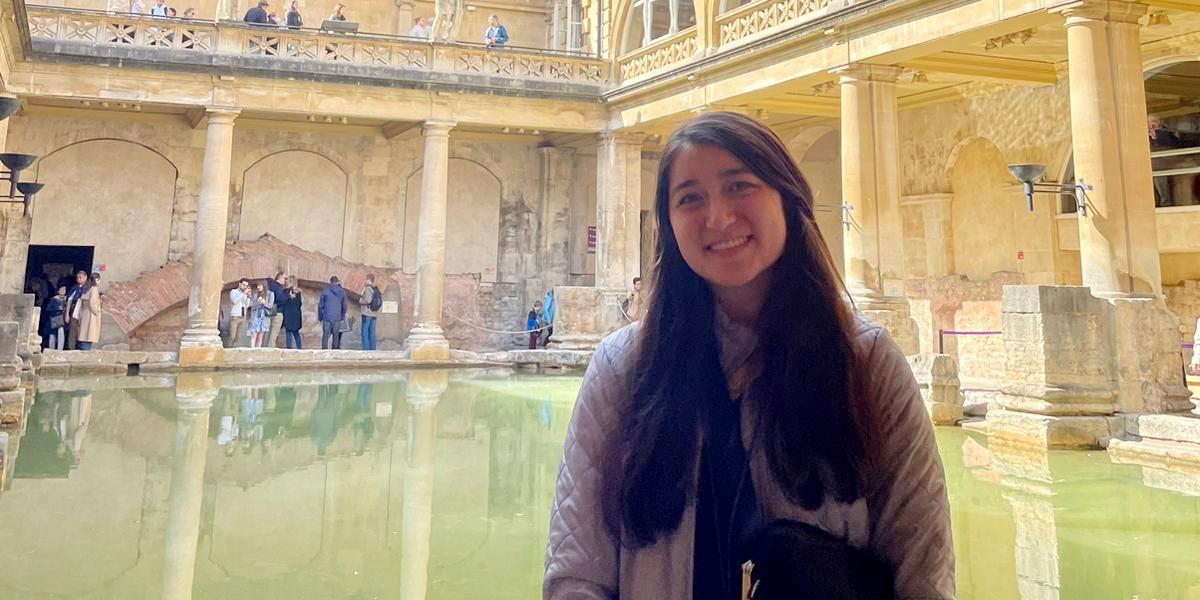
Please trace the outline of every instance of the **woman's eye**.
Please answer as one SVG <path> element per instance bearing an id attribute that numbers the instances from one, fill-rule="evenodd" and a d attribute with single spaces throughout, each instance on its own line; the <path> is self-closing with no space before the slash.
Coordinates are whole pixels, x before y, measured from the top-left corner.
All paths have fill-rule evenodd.
<path id="1" fill-rule="evenodd" d="M 732 183 L 731 182 L 730 187 L 731 191 L 737 193 L 744 192 L 754 187 L 754 183 L 747 181 L 736 181 Z"/>
<path id="2" fill-rule="evenodd" d="M 699 200 L 699 195 L 695 194 L 685 194 L 677 199 L 677 205 L 681 206 L 693 203 Z"/>

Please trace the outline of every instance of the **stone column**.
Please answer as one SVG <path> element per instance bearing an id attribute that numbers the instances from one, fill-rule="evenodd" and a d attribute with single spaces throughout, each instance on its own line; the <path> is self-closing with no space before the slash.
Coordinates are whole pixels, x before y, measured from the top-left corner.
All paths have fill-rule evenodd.
<path id="1" fill-rule="evenodd" d="M 186 600 L 191 599 L 200 525 L 206 457 L 208 425 L 212 404 L 219 391 L 219 380 L 215 375 L 181 374 L 176 383 L 177 417 L 174 462 L 170 490 L 163 576 L 163 600 Z"/>
<path id="2" fill-rule="evenodd" d="M 640 274 L 640 180 L 642 135 L 616 132 L 600 133 L 600 142 L 597 152 L 597 239 L 595 288 L 627 290 L 631 286 L 632 278 Z"/>
<path id="3" fill-rule="evenodd" d="M 223 272 L 227 225 L 234 121 L 239 114 L 239 110 L 210 108 L 207 112 L 208 120 L 194 242 L 191 286 L 189 298 L 187 327 L 182 335 L 179 356 L 179 366 L 218 366 L 223 360 L 223 348 L 217 326 L 223 285 Z"/>
<path id="4" fill-rule="evenodd" d="M 442 322 L 448 178 L 449 135 L 456 122 L 444 120 L 429 120 L 424 123 L 423 132 L 425 146 L 420 198 L 417 263 L 418 273 L 416 290 L 415 323 L 406 341 L 406 350 L 409 357 L 415 360 L 449 360 L 449 345 L 442 328 Z"/>
<path id="5" fill-rule="evenodd" d="M 1066 19 L 1071 120 L 1076 179 L 1095 186 L 1087 195 L 1087 216 L 1078 216 L 1083 285 L 1099 296 L 1138 294 L 1160 295 L 1162 286 L 1149 146 L 1146 128 L 1147 116 L 1138 19 L 1147 12 L 1147 5 L 1117 0 L 1084 0 L 1059 9 Z"/>
<path id="6" fill-rule="evenodd" d="M 540 278 L 544 288 L 567 284 L 569 270 L 571 225 L 570 218 L 571 187 L 573 183 L 573 148 L 540 147 L 538 151 L 540 159 L 539 222 L 540 229 L 539 242 Z"/>
<path id="7" fill-rule="evenodd" d="M 448 385 L 447 373 L 441 372 L 417 372 L 411 374 L 406 386 L 406 399 L 410 417 L 411 443 L 404 474 L 404 492 L 402 512 L 402 551 L 400 563 L 400 598 L 426 598 L 432 524 L 432 507 L 434 487 L 434 461 L 436 441 L 436 407 Z"/>
<path id="8" fill-rule="evenodd" d="M 851 227 L 844 234 L 844 273 L 847 286 L 861 312 L 886 327 L 906 354 L 915 354 L 918 350 L 915 322 L 910 318 L 903 287 L 904 266 L 903 235 L 900 207 L 900 169 L 899 164 L 896 89 L 895 83 L 900 71 L 898 67 L 864 64 L 853 64 L 832 71 L 841 78 L 841 165 L 843 202 L 850 206 Z"/>
<path id="9" fill-rule="evenodd" d="M 960 388 L 957 366 L 953 358 L 943 354 L 926 353 L 908 357 L 908 362 L 919 386 L 923 401 L 934 425 L 954 425 L 963 419 L 963 398 Z"/>
<path id="10" fill-rule="evenodd" d="M 1118 407 L 1122 413 L 1189 411 L 1188 393 L 1179 375 L 1183 367 L 1178 344 L 1178 318 L 1167 308 L 1163 299 L 1149 144 L 1146 131 L 1146 105 L 1138 18 L 1147 12 L 1147 5 L 1118 0 L 1085 0 L 1057 9 L 1066 19 L 1071 118 L 1076 179 L 1094 186 L 1086 193 L 1087 215 L 1078 215 L 1082 280 L 1095 296 L 1107 299 L 1113 306 L 1113 331 L 1117 375 Z"/>

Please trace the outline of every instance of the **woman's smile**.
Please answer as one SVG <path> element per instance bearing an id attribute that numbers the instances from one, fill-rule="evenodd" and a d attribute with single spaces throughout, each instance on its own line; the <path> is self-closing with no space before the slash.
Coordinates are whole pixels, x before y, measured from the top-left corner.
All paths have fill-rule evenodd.
<path id="1" fill-rule="evenodd" d="M 707 251 L 716 253 L 719 255 L 733 255 L 734 251 L 748 244 L 754 237 L 750 235 L 737 236 L 739 237 L 726 238 L 720 241 L 705 246 Z"/>

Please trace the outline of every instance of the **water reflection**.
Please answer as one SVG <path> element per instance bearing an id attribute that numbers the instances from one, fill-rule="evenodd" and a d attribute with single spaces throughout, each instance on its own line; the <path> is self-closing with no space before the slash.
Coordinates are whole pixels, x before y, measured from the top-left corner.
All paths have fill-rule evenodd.
<path id="1" fill-rule="evenodd" d="M 5 570 L 22 576 L 0 578 L 0 598 L 57 599 L 164 598 L 206 600 L 246 598 L 526 599 L 539 595 L 546 530 L 556 472 L 579 378 L 423 372 L 406 374 L 232 374 L 47 382 L 37 394 L 10 484 L 0 497 L 0 540 L 21 552 L 6 554 Z M 1200 497 L 1183 493 L 1198 486 L 1166 471 L 1111 463 L 1103 452 L 1035 452 L 993 444 L 955 428 L 937 431 L 952 501 L 960 594 L 964 600 L 999 598 L 1200 598 Z"/>

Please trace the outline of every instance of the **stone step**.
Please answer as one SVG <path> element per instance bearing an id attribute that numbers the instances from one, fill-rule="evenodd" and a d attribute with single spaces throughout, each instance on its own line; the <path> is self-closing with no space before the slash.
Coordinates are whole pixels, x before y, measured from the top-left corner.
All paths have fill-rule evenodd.
<path id="1" fill-rule="evenodd" d="M 1145 440 L 1157 440 L 1177 442 L 1194 445 L 1200 449 L 1200 417 L 1191 414 L 1183 415 L 1139 415 L 1131 425 L 1129 434 L 1139 437 Z"/>
<path id="2" fill-rule="evenodd" d="M 1108 447 L 1108 454 L 1113 462 L 1153 467 L 1166 470 L 1200 474 L 1200 445 L 1187 444 L 1143 439 L 1142 441 L 1130 441 L 1112 440 Z"/>

